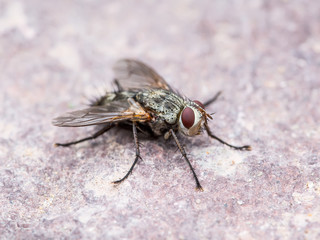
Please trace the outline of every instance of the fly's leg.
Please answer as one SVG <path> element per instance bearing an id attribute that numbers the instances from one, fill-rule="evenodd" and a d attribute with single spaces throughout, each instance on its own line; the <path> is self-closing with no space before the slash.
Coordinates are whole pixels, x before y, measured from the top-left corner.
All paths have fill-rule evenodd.
<path id="1" fill-rule="evenodd" d="M 202 188 L 195 172 L 188 158 L 187 157 L 186 153 L 184 149 L 180 143 L 173 130 L 171 129 L 170 128 L 170 132 L 174 139 L 181 153 L 187 162 L 193 174 L 194 178 L 196 182 L 196 186 L 197 190 L 203 191 L 203 188 Z"/>
<path id="2" fill-rule="evenodd" d="M 65 143 L 55 143 L 55 146 L 58 146 L 67 147 L 71 145 L 76 145 L 74 144 L 80 143 L 85 141 L 94 139 L 100 136 L 109 130 L 113 127 L 115 126 L 113 125 L 107 125 L 107 126 L 103 128 L 97 132 L 92 135 L 92 136 L 81 139 L 76 141 Z"/>
<path id="3" fill-rule="evenodd" d="M 142 159 L 140 155 L 139 143 L 137 135 L 137 131 L 136 124 L 134 121 L 132 125 L 133 127 L 133 133 L 135 146 L 136 150 L 136 154 L 135 159 L 131 167 L 125 176 L 119 180 L 113 182 L 114 184 L 118 184 L 120 183 L 128 177 L 132 171 L 134 167 L 140 158 L 141 159 Z"/>
<path id="4" fill-rule="evenodd" d="M 251 146 L 247 145 L 241 146 L 235 146 L 228 143 L 219 138 L 212 133 L 207 124 L 203 124 L 205 125 L 205 128 L 208 134 L 211 138 L 213 138 L 221 143 L 226 145 L 237 150 L 244 150 L 251 151 Z"/>
<path id="5" fill-rule="evenodd" d="M 211 138 L 213 138 L 221 143 L 226 145 L 237 150 L 244 150 L 251 151 L 251 146 L 247 145 L 241 146 L 235 146 L 228 143 L 219 138 L 212 133 L 207 124 L 205 124 L 205 127 L 208 134 Z M 216 101 L 221 94 L 221 91 L 220 91 L 211 99 L 210 99 L 204 103 L 205 108 L 206 107 L 212 103 Z"/>
<path id="6" fill-rule="evenodd" d="M 118 80 L 119 79 L 114 79 L 114 82 L 118 90 L 116 91 L 120 92 L 124 90 L 123 89 Z"/>
<path id="7" fill-rule="evenodd" d="M 217 100 L 219 96 L 220 96 L 222 92 L 220 90 L 213 98 L 206 101 L 203 105 L 206 107 L 208 106 Z"/>

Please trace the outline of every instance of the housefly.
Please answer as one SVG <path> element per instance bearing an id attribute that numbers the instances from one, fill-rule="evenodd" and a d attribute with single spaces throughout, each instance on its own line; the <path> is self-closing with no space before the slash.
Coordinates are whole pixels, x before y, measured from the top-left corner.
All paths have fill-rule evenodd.
<path id="1" fill-rule="evenodd" d="M 132 129 L 136 153 L 132 166 L 124 177 L 114 182 L 116 184 L 120 183 L 127 178 L 138 161 L 141 157 L 138 136 L 138 131 L 155 137 L 162 136 L 166 139 L 173 138 L 183 157 L 189 166 L 195 180 L 197 189 L 202 190 L 199 180 L 191 164 L 185 151 L 176 134 L 179 132 L 186 136 L 193 136 L 198 135 L 204 130 L 207 132 L 208 136 L 228 146 L 237 150 L 251 150 L 251 146 L 234 146 L 224 141 L 213 134 L 208 125 L 208 120 L 212 119 L 212 116 L 206 112 L 205 107 L 214 102 L 218 97 L 220 93 L 216 94 L 213 98 L 204 103 L 196 100 L 194 101 L 180 95 L 170 87 L 166 81 L 152 68 L 145 64 L 139 61 L 130 59 L 125 59 L 117 61 L 113 68 L 115 76 L 115 83 L 118 89 L 113 92 L 108 92 L 94 102 L 87 108 L 81 110 L 68 113 L 53 120 L 53 125 L 61 127 L 80 127 L 92 125 L 101 125 L 101 129 L 89 137 L 75 141 L 66 143 L 56 143 L 56 145 L 65 147 L 96 138 L 100 136 L 109 130 L 114 127 L 128 127 Z"/>

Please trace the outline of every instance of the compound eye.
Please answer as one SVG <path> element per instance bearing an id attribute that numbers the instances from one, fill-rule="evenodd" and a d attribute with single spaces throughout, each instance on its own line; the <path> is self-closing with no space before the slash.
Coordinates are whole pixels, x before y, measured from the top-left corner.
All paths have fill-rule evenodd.
<path id="1" fill-rule="evenodd" d="M 205 109 L 205 107 L 200 101 L 196 100 L 193 101 L 203 109 Z"/>
<path id="2" fill-rule="evenodd" d="M 188 129 L 193 126 L 195 120 L 195 116 L 194 112 L 190 107 L 186 107 L 183 111 L 182 114 L 181 119 L 184 126 L 184 127 Z"/>

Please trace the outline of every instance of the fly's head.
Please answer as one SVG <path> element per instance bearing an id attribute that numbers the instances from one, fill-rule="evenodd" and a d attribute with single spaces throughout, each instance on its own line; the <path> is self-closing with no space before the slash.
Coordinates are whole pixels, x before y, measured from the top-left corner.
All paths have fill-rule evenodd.
<path id="1" fill-rule="evenodd" d="M 179 131 L 186 135 L 187 136 L 192 136 L 200 134 L 201 127 L 207 122 L 208 118 L 212 119 L 212 117 L 206 113 L 204 106 L 200 101 L 194 100 L 196 101 L 188 101 L 186 105 L 182 111 L 181 112 L 179 118 Z"/>

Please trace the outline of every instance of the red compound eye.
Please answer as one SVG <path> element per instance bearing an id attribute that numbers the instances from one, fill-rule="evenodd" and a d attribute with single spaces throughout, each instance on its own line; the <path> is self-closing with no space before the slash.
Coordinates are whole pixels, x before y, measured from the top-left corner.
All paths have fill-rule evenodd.
<path id="1" fill-rule="evenodd" d="M 200 101 L 196 100 L 193 101 L 203 109 L 205 109 L 205 107 Z"/>
<path id="2" fill-rule="evenodd" d="M 195 116 L 194 111 L 189 107 L 187 107 L 183 110 L 181 118 L 182 120 L 183 125 L 188 129 L 193 126 L 195 120 Z"/>

